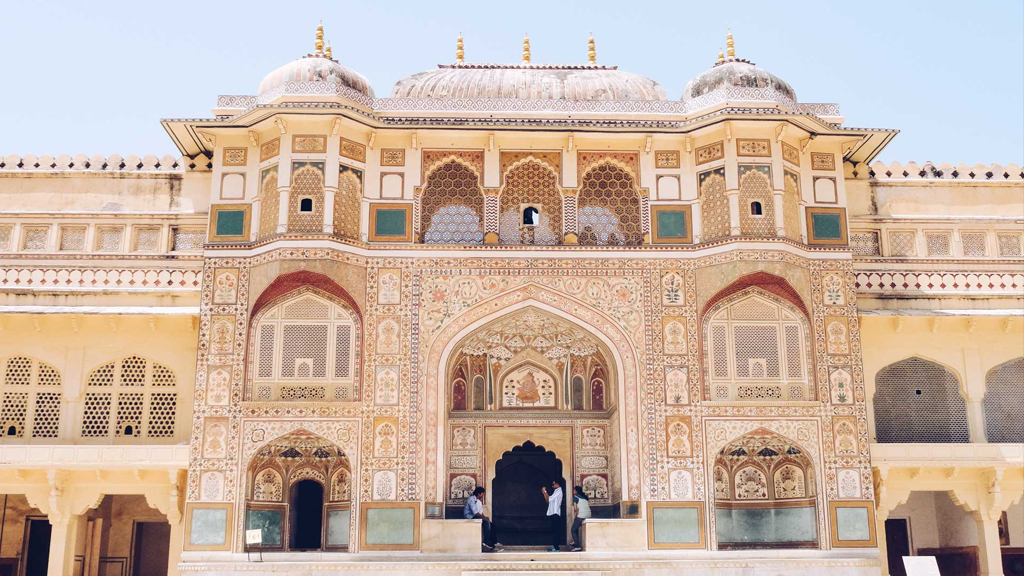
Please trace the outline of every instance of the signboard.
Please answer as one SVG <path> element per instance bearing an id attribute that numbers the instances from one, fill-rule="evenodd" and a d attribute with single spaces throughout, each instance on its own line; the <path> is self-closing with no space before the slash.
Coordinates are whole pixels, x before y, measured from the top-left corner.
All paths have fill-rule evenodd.
<path id="1" fill-rule="evenodd" d="M 941 576 L 934 556 L 917 556 L 913 557 L 903 557 L 903 561 L 907 576 Z"/>
<path id="2" fill-rule="evenodd" d="M 250 529 L 245 531 L 245 543 L 248 545 L 258 545 L 262 544 L 262 529 Z"/>

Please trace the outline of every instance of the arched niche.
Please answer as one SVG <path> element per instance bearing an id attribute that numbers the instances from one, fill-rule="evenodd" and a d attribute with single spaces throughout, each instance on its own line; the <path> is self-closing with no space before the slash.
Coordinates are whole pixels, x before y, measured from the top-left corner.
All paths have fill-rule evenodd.
<path id="1" fill-rule="evenodd" d="M 965 443 L 970 441 L 966 405 L 957 375 L 950 369 L 938 363 L 918 357 L 913 357 L 890 364 L 878 372 L 873 403 L 876 439 L 881 443 Z"/>
<path id="2" fill-rule="evenodd" d="M 983 402 L 986 435 L 988 442 L 1024 444 L 1024 412 L 1021 408 L 1024 404 L 1024 358 L 1017 358 L 999 365 L 990 370 L 986 377 L 986 391 Z"/>

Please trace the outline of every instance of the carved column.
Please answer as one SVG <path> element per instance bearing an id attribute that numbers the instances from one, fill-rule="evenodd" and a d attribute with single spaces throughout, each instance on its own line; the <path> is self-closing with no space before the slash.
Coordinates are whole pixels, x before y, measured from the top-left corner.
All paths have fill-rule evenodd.
<path id="1" fill-rule="evenodd" d="M 66 514 L 54 517 L 48 516 L 51 527 L 51 533 L 48 563 L 48 574 L 61 575 L 74 575 L 75 553 L 77 546 L 77 538 L 79 534 L 81 525 L 85 523 L 85 516 L 76 514 Z"/>
<path id="2" fill-rule="evenodd" d="M 781 237 L 785 237 L 785 220 L 783 196 L 784 192 L 783 190 L 773 190 L 774 211 L 776 236 Z"/>
<path id="3" fill-rule="evenodd" d="M 323 227 L 322 229 L 325 234 L 334 234 L 334 221 L 335 199 L 337 192 L 337 187 L 325 187 L 324 194 L 324 214 Z"/>
<path id="4" fill-rule="evenodd" d="M 258 238 L 260 226 L 260 215 L 262 199 L 258 195 L 252 200 L 251 216 L 250 220 L 251 224 L 250 229 L 251 229 L 250 240 L 255 242 Z"/>
<path id="5" fill-rule="evenodd" d="M 799 204 L 800 232 L 801 242 L 807 244 L 808 232 L 806 214 L 806 202 L 802 200 Z"/>
<path id="6" fill-rule="evenodd" d="M 499 199 L 500 189 L 494 188 L 484 188 L 484 211 L 483 218 L 484 244 L 494 245 L 499 243 L 500 213 L 500 206 Z"/>
<path id="7" fill-rule="evenodd" d="M 579 226 L 578 213 L 578 201 L 577 190 L 573 190 L 561 189 L 562 194 L 563 244 L 578 244 L 578 230 Z"/>
<path id="8" fill-rule="evenodd" d="M 289 207 L 289 189 L 287 186 L 283 187 L 279 186 L 279 209 L 277 231 L 278 234 L 283 234 L 287 232 L 287 227 Z"/>
<path id="9" fill-rule="evenodd" d="M 738 198 L 739 194 L 739 189 L 727 191 L 729 207 L 730 227 L 730 236 L 739 236 L 741 232 L 740 223 L 739 202 Z"/>
<path id="10" fill-rule="evenodd" d="M 976 523 L 978 536 L 980 576 L 1004 576 L 998 530 L 998 513 L 994 516 L 980 512 L 973 514 Z"/>

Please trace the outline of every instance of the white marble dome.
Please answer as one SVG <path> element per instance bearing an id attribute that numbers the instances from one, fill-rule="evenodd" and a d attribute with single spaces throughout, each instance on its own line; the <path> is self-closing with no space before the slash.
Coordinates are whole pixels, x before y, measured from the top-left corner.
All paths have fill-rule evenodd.
<path id="1" fill-rule="evenodd" d="M 748 61 L 731 58 L 720 63 L 689 81 L 683 92 L 682 101 L 692 106 L 697 106 L 727 100 L 758 100 L 797 103 L 796 93 L 790 85 L 776 76 Z"/>
<path id="2" fill-rule="evenodd" d="M 336 61 L 321 55 L 311 55 L 290 62 L 268 74 L 259 84 L 257 98 L 260 103 L 267 103 L 285 96 L 336 95 L 348 96 L 350 89 L 364 96 L 373 97 L 374 93 L 367 78 L 360 74 L 343 66 Z"/>
<path id="3" fill-rule="evenodd" d="M 656 101 L 666 100 L 665 90 L 660 84 L 648 78 L 611 67 L 593 65 L 481 64 L 440 65 L 437 70 L 429 70 L 405 77 L 396 84 L 391 94 L 392 98 L 435 98 L 440 99 L 473 98 L 551 100 L 640 100 Z"/>

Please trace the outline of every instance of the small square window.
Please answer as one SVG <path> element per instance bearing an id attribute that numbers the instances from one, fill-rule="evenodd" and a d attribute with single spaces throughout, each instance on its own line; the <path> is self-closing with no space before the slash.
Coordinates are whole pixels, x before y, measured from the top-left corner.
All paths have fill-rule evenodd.
<path id="1" fill-rule="evenodd" d="M 750 214 L 753 216 L 763 216 L 763 207 L 760 201 L 755 201 L 750 203 Z"/>
<path id="2" fill-rule="evenodd" d="M 522 210 L 522 226 L 527 227 L 533 227 L 539 225 L 540 211 L 536 206 L 525 206 Z"/>
<path id="3" fill-rule="evenodd" d="M 301 198 L 300 200 L 299 211 L 307 213 L 309 212 L 313 212 L 313 198 Z"/>

